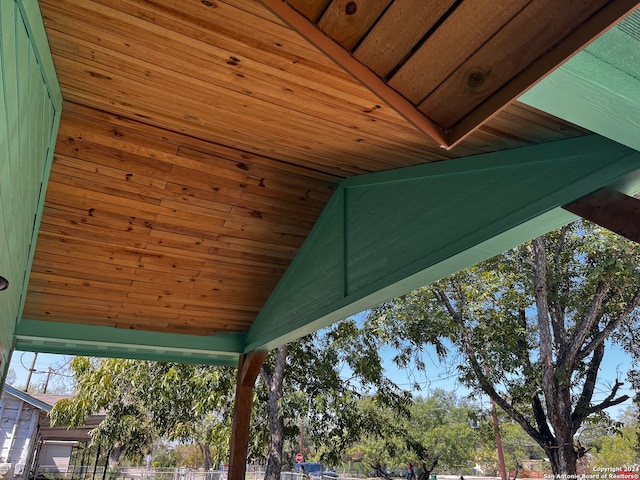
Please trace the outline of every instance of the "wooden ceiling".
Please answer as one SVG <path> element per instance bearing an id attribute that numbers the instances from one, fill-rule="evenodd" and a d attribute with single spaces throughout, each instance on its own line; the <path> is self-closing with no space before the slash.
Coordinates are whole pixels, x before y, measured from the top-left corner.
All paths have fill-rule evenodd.
<path id="1" fill-rule="evenodd" d="M 196 335 L 247 331 L 316 221 L 338 182 L 347 177 L 585 135 L 583 130 L 519 103 L 495 102 L 453 148 L 443 149 L 389 94 L 372 87 L 280 19 L 261 3 L 251 0 L 39 0 L 64 101 L 56 149 L 23 316 L 27 319 Z M 351 57 L 374 72 L 424 116 L 444 131 L 466 119 L 483 100 L 459 97 L 449 91 L 462 81 L 470 82 L 470 66 L 513 64 L 509 78 L 516 77 L 556 44 L 614 3 L 617 19 L 622 2 L 513 1 L 498 9 L 494 1 L 446 0 L 438 2 L 303 0 L 284 6 L 330 36 Z M 479 90 L 494 96 L 509 79 L 493 68 L 483 71 L 492 88 Z M 350 12 L 356 2 L 356 12 L 348 16 L 362 21 L 357 34 L 352 23 L 341 24 L 333 12 Z M 402 36 L 403 49 L 386 41 Z M 415 15 L 406 12 L 419 3 Z"/>

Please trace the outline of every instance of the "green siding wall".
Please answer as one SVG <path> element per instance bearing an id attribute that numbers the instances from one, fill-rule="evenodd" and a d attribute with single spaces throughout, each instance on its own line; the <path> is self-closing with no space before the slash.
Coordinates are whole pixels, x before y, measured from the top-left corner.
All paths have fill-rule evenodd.
<path id="1" fill-rule="evenodd" d="M 21 315 L 37 234 L 60 114 L 62 101 L 39 9 L 36 0 L 0 0 L 0 275 L 8 279 L 10 288 L 0 293 L 0 374 L 4 377 L 12 347 L 16 325 Z"/>

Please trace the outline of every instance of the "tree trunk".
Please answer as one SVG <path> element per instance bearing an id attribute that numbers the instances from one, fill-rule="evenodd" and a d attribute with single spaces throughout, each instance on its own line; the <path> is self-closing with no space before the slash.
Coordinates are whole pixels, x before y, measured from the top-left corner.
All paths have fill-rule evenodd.
<path id="1" fill-rule="evenodd" d="M 121 446 L 117 445 L 112 447 L 109 453 L 109 467 L 117 467 L 119 464 L 121 454 L 122 450 Z"/>
<path id="2" fill-rule="evenodd" d="M 198 445 L 201 451 L 203 458 L 203 464 L 205 472 L 208 471 L 212 468 L 213 464 L 211 453 L 209 446 L 210 445 L 200 444 Z"/>
<path id="3" fill-rule="evenodd" d="M 550 445 L 545 448 L 550 459 L 553 474 L 576 475 L 577 457 L 573 437 L 571 390 L 571 363 L 567 364 L 567 357 L 574 357 L 576 352 L 563 352 L 562 359 L 554 359 L 554 340 L 552 332 L 559 334 L 559 328 L 552 329 L 548 300 L 547 283 L 547 258 L 545 249 L 546 245 L 544 237 L 538 237 L 532 241 L 534 252 L 535 296 L 537 315 L 537 321 L 540 338 L 540 362 L 542 374 L 542 382 L 541 386 L 544 396 L 548 419 L 552 427 L 556 445 Z"/>
<path id="4" fill-rule="evenodd" d="M 279 480 L 282 467 L 282 459 L 284 440 L 284 420 L 279 409 L 278 405 L 283 396 L 284 379 L 288 352 L 288 345 L 283 345 L 277 349 L 275 364 L 272 372 L 266 363 L 263 365 L 261 374 L 267 388 L 268 396 L 268 413 L 269 435 L 267 458 L 267 463 L 264 480 Z"/>

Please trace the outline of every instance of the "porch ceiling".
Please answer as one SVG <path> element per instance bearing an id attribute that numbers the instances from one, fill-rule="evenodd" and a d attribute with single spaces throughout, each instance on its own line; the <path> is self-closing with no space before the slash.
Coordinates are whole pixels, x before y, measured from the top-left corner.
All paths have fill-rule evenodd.
<path id="1" fill-rule="evenodd" d="M 248 333 L 254 349 L 265 346 L 253 324 L 336 189 L 349 177 L 444 161 L 472 165 L 468 157 L 580 137 L 590 132 L 512 99 L 638 4 L 630 1 L 584 1 L 567 9 L 558 1 L 511 2 L 497 14 L 493 0 L 428 2 L 415 13 L 413 1 L 318 1 L 186 0 L 40 0 L 40 6 L 63 98 L 63 112 L 16 348 L 42 351 L 232 363 L 245 351 Z M 454 189 L 447 194 L 452 201 L 465 193 Z"/>

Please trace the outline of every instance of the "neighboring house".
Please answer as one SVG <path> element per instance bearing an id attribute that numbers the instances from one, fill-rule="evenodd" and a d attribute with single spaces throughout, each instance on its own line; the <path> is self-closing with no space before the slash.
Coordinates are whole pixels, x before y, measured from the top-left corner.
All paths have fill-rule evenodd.
<path id="1" fill-rule="evenodd" d="M 41 394 L 28 394 L 5 384 L 0 403 L 0 440 L 2 441 L 0 451 L 0 476 L 3 480 L 10 479 L 29 479 L 41 474 L 54 477 L 67 472 L 73 447 L 79 443 L 85 443 L 90 440 L 89 432 L 99 424 L 103 416 L 91 416 L 84 427 L 75 429 L 64 427 L 51 427 L 49 420 L 48 413 L 57 401 L 68 396 Z"/>

